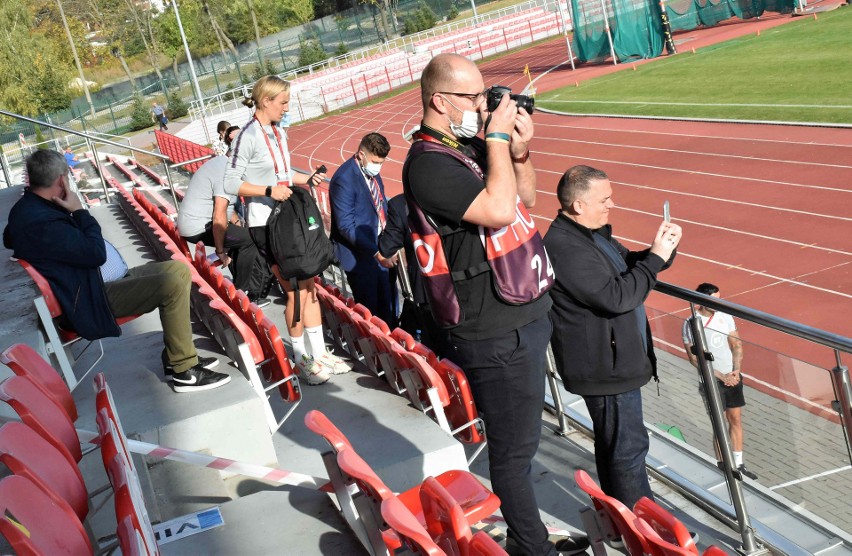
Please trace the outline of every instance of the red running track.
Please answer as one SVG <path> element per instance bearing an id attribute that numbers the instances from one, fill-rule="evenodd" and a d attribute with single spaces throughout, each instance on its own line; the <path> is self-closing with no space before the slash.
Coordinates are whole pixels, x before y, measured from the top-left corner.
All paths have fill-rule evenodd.
<path id="1" fill-rule="evenodd" d="M 670 200 L 672 219 L 684 228 L 684 236 L 675 265 L 661 275 L 661 280 L 691 289 L 704 280 L 718 284 L 727 300 L 837 334 L 852 337 L 852 164 L 852 130 L 804 127 L 571 117 L 535 113 L 536 135 L 531 150 L 538 181 L 538 202 L 533 211 L 543 234 L 557 211 L 556 182 L 568 167 L 580 163 L 602 168 L 612 177 L 616 207 L 610 219 L 617 237 L 630 248 L 646 248 L 660 222 L 663 201 Z M 298 126 L 289 131 L 294 166 L 304 168 L 327 164 L 330 173 L 351 155 L 366 132 L 378 131 L 387 136 L 393 148 L 382 172 L 389 197 L 401 192 L 400 173 L 408 146 L 402 135 L 420 120 L 419 88 L 372 105 Z M 746 345 L 744 372 L 754 379 L 751 384 L 785 397 L 800 396 L 826 407 L 834 397 L 825 371 Z M 529 62 L 534 75 L 564 62 L 564 40 L 557 39 L 481 66 L 486 84 L 503 84 L 519 91 L 526 83 L 522 68 Z M 825 369 L 836 365 L 832 352 L 741 321 L 742 339 Z M 655 335 L 663 348 L 682 355 L 679 319 L 664 317 L 655 319 Z M 686 303 L 654 293 L 647 303 L 650 308 L 682 318 L 689 316 Z"/>

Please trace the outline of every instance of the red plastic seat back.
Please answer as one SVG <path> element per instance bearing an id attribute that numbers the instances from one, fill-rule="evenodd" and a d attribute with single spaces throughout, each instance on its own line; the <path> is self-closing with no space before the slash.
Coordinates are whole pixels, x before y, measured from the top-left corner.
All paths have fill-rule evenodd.
<path id="1" fill-rule="evenodd" d="M 71 465 L 75 465 L 82 457 L 79 439 L 73 424 L 64 409 L 54 400 L 48 396 L 27 377 L 21 376 L 13 376 L 0 383 L 0 400 L 10 405 L 21 418 L 23 422 L 51 444 L 64 455 Z"/>
<path id="2" fill-rule="evenodd" d="M 416 554 L 435 556 L 447 555 L 433 540 L 423 526 L 402 502 L 396 497 L 391 496 L 381 502 L 381 516 L 388 525 L 408 546 Z"/>
<path id="3" fill-rule="evenodd" d="M 437 362 L 435 370 L 441 378 L 449 395 L 450 402 L 445 408 L 445 413 L 453 431 L 480 418 L 469 383 L 463 370 L 450 360 L 445 358 Z M 485 437 L 481 424 L 477 422 L 477 424 L 463 429 L 457 433 L 456 438 L 465 443 L 476 444 L 484 441 Z"/>
<path id="4" fill-rule="evenodd" d="M 83 478 L 77 466 L 69 463 L 65 456 L 33 430 L 21 422 L 8 422 L 0 430 L 0 459 L 14 474 L 26 477 L 56 500 L 65 500 L 81 521 L 88 515 L 88 495 Z"/>
<path id="5" fill-rule="evenodd" d="M 605 494 L 594 480 L 583 469 L 578 469 L 575 473 L 575 480 L 580 489 L 588 494 L 598 509 L 602 509 L 607 516 L 611 519 L 617 530 L 621 535 L 629 554 L 648 554 L 651 550 L 647 540 L 638 530 L 635 525 L 636 517 L 631 510 L 618 500 Z"/>
<path id="6" fill-rule="evenodd" d="M 480 531 L 473 535 L 471 542 L 469 544 L 469 556 L 506 556 L 509 554 L 489 535 L 484 531 Z"/>
<path id="7" fill-rule="evenodd" d="M 36 285 L 40 293 L 44 298 L 50 313 L 51 317 L 56 318 L 62 315 L 62 310 L 46 278 L 42 275 L 29 263 L 22 259 L 18 259 L 18 263 L 22 266 Z"/>
<path id="8" fill-rule="evenodd" d="M 450 555 L 466 556 L 468 552 L 468 545 L 472 537 L 471 530 L 461 506 L 435 478 L 430 476 L 426 478 L 420 487 L 420 499 L 426 524 L 426 529 L 429 535 L 441 549 Z"/>
<path id="9" fill-rule="evenodd" d="M 0 532 L 9 542 L 16 553 L 22 556 L 50 555 L 55 556 L 80 556 L 93 554 L 93 548 L 80 522 L 70 507 L 66 504 L 55 502 L 40 488 L 24 477 L 13 475 L 4 478 L 0 483 Z"/>
<path id="10" fill-rule="evenodd" d="M 339 452 L 352 447 L 348 439 L 328 418 L 325 414 L 317 410 L 311 410 L 305 416 L 305 424 L 311 431 L 321 436 L 328 442 L 335 452 Z"/>
<path id="11" fill-rule="evenodd" d="M 694 553 L 662 539 L 650 525 L 641 518 L 637 517 L 634 523 L 639 533 L 643 535 L 650 548 L 649 556 L 693 556 Z"/>
<path id="12" fill-rule="evenodd" d="M 699 551 L 687 527 L 668 511 L 652 500 L 643 496 L 634 506 L 634 513 L 651 527 L 662 540 L 687 550 L 691 554 L 697 555 Z"/>
<path id="13" fill-rule="evenodd" d="M 0 362 L 8 366 L 16 375 L 29 377 L 32 382 L 63 407 L 72 422 L 77 420 L 78 416 L 76 405 L 69 389 L 57 371 L 34 350 L 28 345 L 19 343 L 11 346 L 0 354 Z"/>

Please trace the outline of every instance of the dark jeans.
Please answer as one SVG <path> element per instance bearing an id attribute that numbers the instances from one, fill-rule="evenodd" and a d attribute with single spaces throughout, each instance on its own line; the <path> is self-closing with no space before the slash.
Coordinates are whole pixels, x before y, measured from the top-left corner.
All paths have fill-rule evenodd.
<path id="1" fill-rule="evenodd" d="M 345 273 L 355 301 L 362 304 L 370 310 L 371 314 L 376 315 L 391 327 L 397 322 L 398 314 L 398 295 L 396 287 L 396 271 L 382 268 L 377 261 L 360 261 L 353 270 Z"/>
<path id="2" fill-rule="evenodd" d="M 545 386 L 545 356 L 552 329 L 549 316 L 545 315 L 537 320 L 507 334 L 485 340 L 473 341 L 452 337 L 449 358 L 464 369 L 471 386 L 475 402 L 485 422 L 488 444 L 490 476 L 493 489 L 501 501 L 501 510 L 509 530 L 508 534 L 516 540 L 523 553 L 535 556 L 551 556 L 556 554 L 554 545 L 548 541 L 548 533 L 541 520 L 531 478 L 531 462 L 539 446 Z"/>
<path id="3" fill-rule="evenodd" d="M 649 438 L 643 422 L 642 398 L 640 388 L 620 394 L 604 396 L 583 396 L 594 427 L 594 439 L 596 466 L 601 487 L 605 493 L 619 500 L 632 510 L 635 503 L 643 496 L 653 499 L 644 460 L 649 450 Z"/>
<path id="4" fill-rule="evenodd" d="M 254 266 L 259 256 L 257 248 L 247 228 L 234 225 L 229 222 L 225 233 L 224 246 L 232 260 L 229 268 L 233 277 L 234 286 L 248 293 L 259 293 L 251 290 L 251 279 Z M 214 246 L 212 227 L 208 227 L 203 233 L 192 236 L 183 237 L 194 249 L 194 244 L 202 240 L 206 246 Z"/>

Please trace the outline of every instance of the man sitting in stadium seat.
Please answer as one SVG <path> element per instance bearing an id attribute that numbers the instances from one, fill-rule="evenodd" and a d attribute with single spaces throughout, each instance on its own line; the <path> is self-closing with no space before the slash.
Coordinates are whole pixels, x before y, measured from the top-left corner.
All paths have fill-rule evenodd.
<path id="1" fill-rule="evenodd" d="M 25 164 L 30 183 L 23 196 L 11 209 L 4 235 L 4 245 L 14 251 L 14 256 L 28 261 L 47 279 L 61 307 L 67 324 L 81 336 L 89 340 L 120 335 L 121 331 L 114 318 L 141 314 L 159 309 L 165 347 L 163 358 L 165 372 L 172 375 L 173 388 L 178 392 L 200 391 L 219 387 L 230 381 L 230 376 L 209 370 L 219 364 L 216 358 L 199 358 L 192 340 L 190 317 L 190 273 L 187 263 L 176 261 L 153 263 L 130 269 L 125 277 L 108 283 L 103 282 L 99 269 L 107 260 L 105 243 L 99 224 L 83 207 L 78 196 L 69 190 L 69 168 L 62 154 L 40 149 L 28 157 Z"/>

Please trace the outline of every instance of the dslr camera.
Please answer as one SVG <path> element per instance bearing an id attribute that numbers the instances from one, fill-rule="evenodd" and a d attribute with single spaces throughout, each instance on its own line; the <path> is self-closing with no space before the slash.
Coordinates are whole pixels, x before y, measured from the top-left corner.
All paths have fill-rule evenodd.
<path id="1" fill-rule="evenodd" d="M 510 98 L 517 103 L 518 108 L 524 108 L 528 114 L 532 114 L 534 110 L 534 98 L 528 96 L 515 94 L 511 94 L 511 88 L 505 86 L 495 85 L 488 89 L 487 96 L 487 108 L 490 113 L 496 109 L 504 95 L 508 94 Z"/>

